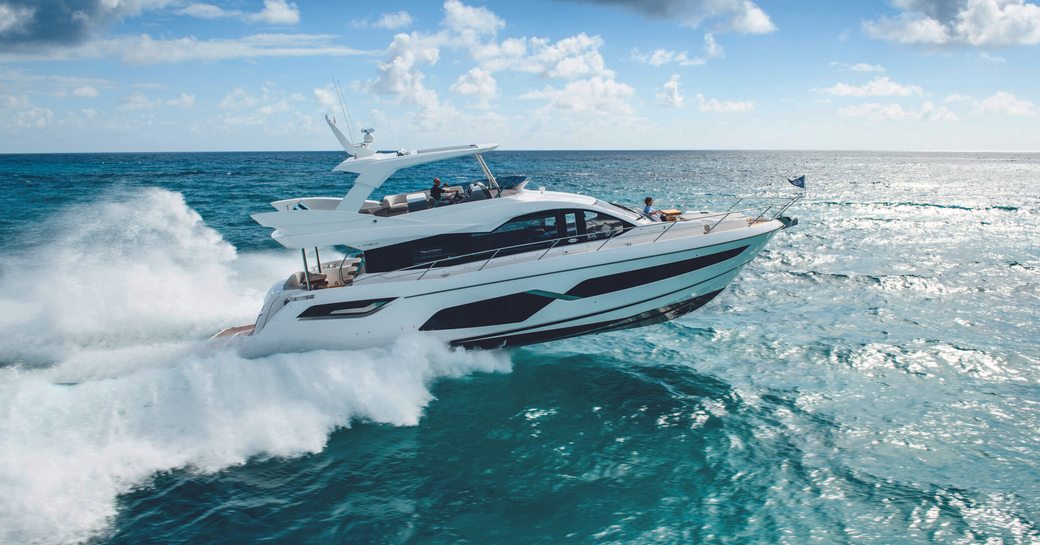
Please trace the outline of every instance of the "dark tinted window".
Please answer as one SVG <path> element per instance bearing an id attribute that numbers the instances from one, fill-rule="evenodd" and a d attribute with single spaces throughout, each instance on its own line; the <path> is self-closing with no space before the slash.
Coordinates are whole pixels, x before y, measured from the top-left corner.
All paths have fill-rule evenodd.
<path id="1" fill-rule="evenodd" d="M 457 265 L 462 263 L 487 259 L 496 250 L 503 249 L 496 254 L 501 256 L 531 251 L 550 247 L 555 239 L 563 237 L 576 237 L 588 233 L 593 236 L 577 238 L 573 243 L 582 242 L 595 238 L 605 238 L 616 231 L 632 225 L 615 217 L 594 211 L 570 209 L 545 211 L 514 218 L 488 233 L 445 234 L 366 251 L 366 272 L 384 272 L 475 253 L 462 258 L 438 262 L 437 267 Z M 556 244 L 561 245 L 572 243 L 570 239 L 566 238 Z"/>
<path id="2" fill-rule="evenodd" d="M 613 216 L 599 212 L 588 210 L 583 211 L 585 223 L 585 232 L 596 237 L 602 237 L 609 236 L 615 232 L 631 226 L 631 224 Z"/>

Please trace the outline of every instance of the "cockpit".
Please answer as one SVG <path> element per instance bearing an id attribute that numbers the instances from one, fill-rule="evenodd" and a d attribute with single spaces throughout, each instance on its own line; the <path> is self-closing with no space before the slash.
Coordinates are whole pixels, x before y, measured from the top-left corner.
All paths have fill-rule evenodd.
<path id="1" fill-rule="evenodd" d="M 510 196 L 521 192 L 530 179 L 525 176 L 507 176 L 495 179 L 495 184 L 489 189 L 486 179 L 473 180 L 462 184 L 443 187 L 444 193 L 451 196 L 434 199 L 429 189 L 384 196 L 381 200 L 365 200 L 359 212 L 383 217 L 392 216 L 434 208 Z"/>

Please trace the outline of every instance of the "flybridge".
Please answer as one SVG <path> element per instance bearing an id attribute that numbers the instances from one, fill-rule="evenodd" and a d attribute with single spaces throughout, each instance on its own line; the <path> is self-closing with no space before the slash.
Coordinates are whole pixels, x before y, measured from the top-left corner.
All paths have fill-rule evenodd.
<path id="1" fill-rule="evenodd" d="M 415 150 L 403 150 L 391 152 L 377 152 L 372 150 L 374 129 L 366 129 L 362 131 L 365 136 L 363 142 L 353 145 L 345 138 L 332 119 L 326 117 L 327 122 L 346 151 L 353 155 L 339 164 L 332 170 L 359 174 L 353 186 L 336 207 L 336 210 L 355 212 L 359 211 L 367 198 L 391 176 L 398 170 L 418 165 L 470 155 L 475 156 L 492 189 L 497 189 L 497 183 L 480 154 L 497 149 L 498 144 L 466 145 Z"/>
<path id="2" fill-rule="evenodd" d="M 486 144 L 427 149 L 414 151 L 377 152 L 367 156 L 348 158 L 335 167 L 334 171 L 354 172 L 359 175 L 351 188 L 337 207 L 337 210 L 358 211 L 370 195 L 398 170 L 423 164 L 471 155 L 475 156 L 489 182 L 489 188 L 498 189 L 495 179 L 480 154 L 496 149 L 499 144 Z"/>
<path id="3" fill-rule="evenodd" d="M 271 202 L 276 212 L 252 214 L 253 219 L 262 225 L 273 228 L 272 237 L 286 247 L 297 248 L 343 244 L 363 250 L 413 239 L 430 231 L 430 225 L 437 225 L 437 232 L 459 232 L 494 227 L 501 218 L 491 211 L 475 214 L 472 209 L 463 214 L 454 208 L 477 201 L 492 200 L 521 193 L 526 183 L 526 176 L 510 176 L 498 179 L 492 174 L 481 154 L 496 149 L 498 144 L 475 144 L 414 150 L 374 151 L 374 129 L 363 129 L 364 139 L 354 144 L 337 128 L 334 120 L 326 117 L 328 124 L 350 157 L 336 165 L 333 171 L 358 173 L 353 185 L 343 197 L 298 197 Z M 380 200 L 369 200 L 370 196 L 400 169 L 466 156 L 474 156 L 485 177 L 445 189 L 455 196 L 449 203 L 434 199 L 429 189 L 418 189 L 397 195 L 386 195 Z M 408 213 L 423 211 L 422 217 Z"/>

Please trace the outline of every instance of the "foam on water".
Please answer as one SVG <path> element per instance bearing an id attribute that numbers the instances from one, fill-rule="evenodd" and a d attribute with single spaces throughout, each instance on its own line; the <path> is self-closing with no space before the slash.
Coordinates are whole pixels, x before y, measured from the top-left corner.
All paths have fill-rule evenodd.
<path id="1" fill-rule="evenodd" d="M 0 280 L 3 340 L 0 344 L 0 529 L 0 543 L 63 543 L 84 540 L 102 531 L 115 515 L 117 496 L 145 483 L 157 472 L 181 468 L 210 473 L 258 457 L 292 456 L 321 451 L 331 430 L 362 420 L 404 426 L 415 425 L 432 397 L 428 386 L 438 378 L 510 370 L 507 354 L 452 351 L 425 336 L 406 337 L 387 349 L 276 354 L 250 359 L 239 354 L 239 344 L 214 345 L 200 340 L 220 326 L 249 320 L 255 314 L 264 285 L 273 277 L 270 271 L 287 264 L 284 257 L 269 255 L 240 256 L 173 192 L 153 189 L 125 193 L 71 209 L 40 228 L 40 240 L 52 240 L 11 261 Z M 47 263 L 46 282 L 32 272 L 36 263 Z"/>

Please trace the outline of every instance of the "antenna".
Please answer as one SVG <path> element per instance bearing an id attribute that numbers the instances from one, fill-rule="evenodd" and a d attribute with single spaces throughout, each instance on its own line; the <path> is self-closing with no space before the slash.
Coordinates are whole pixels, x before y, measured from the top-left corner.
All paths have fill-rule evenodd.
<path id="1" fill-rule="evenodd" d="M 354 131 L 351 118 L 345 104 L 339 82 L 335 79 L 333 80 L 342 111 L 346 120 L 348 129 L 347 134 L 349 135 L 354 133 Z M 350 141 L 352 145 L 354 145 L 352 139 Z"/>

